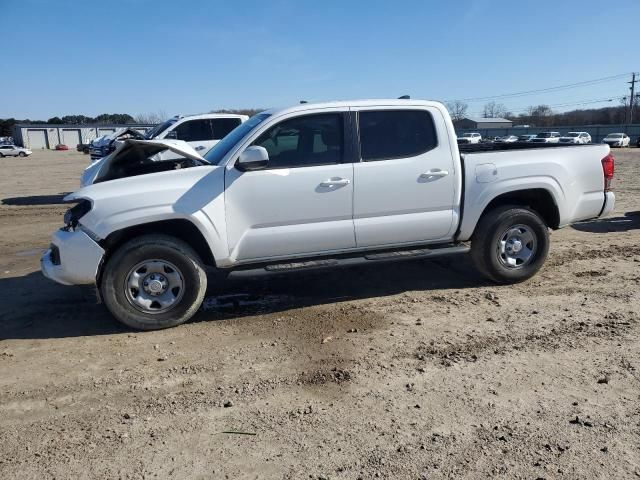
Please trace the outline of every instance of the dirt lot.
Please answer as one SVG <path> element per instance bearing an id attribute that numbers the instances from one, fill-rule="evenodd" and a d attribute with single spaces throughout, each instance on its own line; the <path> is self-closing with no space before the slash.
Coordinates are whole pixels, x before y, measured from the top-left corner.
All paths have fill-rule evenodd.
<path id="1" fill-rule="evenodd" d="M 640 150 L 617 151 L 617 209 L 610 218 L 554 232 L 548 265 L 532 281 L 514 286 L 494 286 L 479 278 L 465 256 L 232 284 L 217 296 L 211 296 L 193 322 L 175 329 L 146 333 L 130 332 L 120 326 L 80 288 L 59 286 L 41 277 L 38 257 L 62 219 L 61 193 L 73 190 L 89 157 L 73 152 L 37 152 L 29 159 L 0 159 L 0 478 L 391 478 L 640 478 Z"/>

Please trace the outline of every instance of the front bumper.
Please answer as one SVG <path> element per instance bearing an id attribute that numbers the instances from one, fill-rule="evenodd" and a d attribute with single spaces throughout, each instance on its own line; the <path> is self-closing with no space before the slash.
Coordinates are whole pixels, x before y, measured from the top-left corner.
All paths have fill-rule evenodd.
<path id="1" fill-rule="evenodd" d="M 71 231 L 59 230 L 53 234 L 51 248 L 46 251 L 41 258 L 41 269 L 45 277 L 64 285 L 94 284 L 101 263 L 104 255 L 104 250 L 82 230 Z"/>
<path id="2" fill-rule="evenodd" d="M 612 212 L 615 207 L 615 194 L 612 192 L 605 192 L 605 202 L 602 211 L 599 216 L 602 217 L 609 215 Z"/>

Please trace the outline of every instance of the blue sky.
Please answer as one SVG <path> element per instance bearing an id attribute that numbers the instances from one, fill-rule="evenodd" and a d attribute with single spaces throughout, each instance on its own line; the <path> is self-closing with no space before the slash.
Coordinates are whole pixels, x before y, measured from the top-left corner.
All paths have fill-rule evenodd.
<path id="1" fill-rule="evenodd" d="M 3 17 L 4 63 L 9 66 L 0 78 L 0 117 L 46 119 L 54 115 L 77 114 L 164 112 L 168 115 L 193 113 L 225 108 L 282 106 L 304 100 L 396 97 L 400 95 L 439 100 L 480 97 L 556 86 L 640 70 L 637 36 L 640 0 L 606 2 L 590 0 L 483 1 L 479 0 L 438 1 L 326 0 L 199 1 L 131 0 L 0 0 Z M 555 105 L 625 95 L 627 77 L 576 89 L 498 100 L 516 113 L 531 104 L 545 103 Z M 469 114 L 480 111 L 485 101 L 470 102 Z"/>

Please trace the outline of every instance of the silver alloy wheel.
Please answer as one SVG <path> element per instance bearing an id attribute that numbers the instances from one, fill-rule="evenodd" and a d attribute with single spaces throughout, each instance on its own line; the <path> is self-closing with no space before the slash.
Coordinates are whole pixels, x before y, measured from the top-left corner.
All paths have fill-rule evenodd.
<path id="1" fill-rule="evenodd" d="M 499 237 L 497 247 L 498 258 L 501 264 L 507 268 L 512 269 L 521 268 L 531 262 L 535 257 L 537 242 L 537 237 L 530 227 L 521 224 L 510 227 Z"/>
<path id="2" fill-rule="evenodd" d="M 124 287 L 126 297 L 132 306 L 145 313 L 154 314 L 166 312 L 178 304 L 183 295 L 184 289 L 184 278 L 180 270 L 173 264 L 164 260 L 154 259 L 141 262 L 132 268 L 126 276 Z"/>

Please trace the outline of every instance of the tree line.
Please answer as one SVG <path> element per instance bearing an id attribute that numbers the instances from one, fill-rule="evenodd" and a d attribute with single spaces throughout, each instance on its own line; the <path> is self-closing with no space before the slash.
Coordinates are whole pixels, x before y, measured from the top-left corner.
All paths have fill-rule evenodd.
<path id="1" fill-rule="evenodd" d="M 621 124 L 627 121 L 628 106 L 624 103 L 620 105 L 594 109 L 578 109 L 566 112 L 555 112 L 551 107 L 543 104 L 529 107 L 517 115 L 509 111 L 507 107 L 503 104 L 493 101 L 484 105 L 481 116 L 488 118 L 494 118 L 498 117 L 510 119 L 517 125 L 529 124 L 533 126 L 546 127 L 570 125 Z M 77 124 L 82 125 L 105 124 L 157 124 L 169 118 L 162 110 L 154 113 L 140 114 L 133 116 L 129 114 L 101 114 L 95 117 L 80 115 L 66 115 L 61 117 L 55 116 L 46 120 L 16 119 L 12 118 L 0 119 L 0 137 L 12 136 L 14 124 Z M 446 106 L 454 121 L 460 120 L 468 116 L 468 104 L 462 101 L 447 102 Z M 230 109 L 212 110 L 211 113 L 227 113 L 240 114 L 252 116 L 263 110 L 246 108 L 244 109 Z M 635 120 L 640 122 L 640 112 Z"/>
<path id="2" fill-rule="evenodd" d="M 620 105 L 589 109 L 577 109 L 565 112 L 555 112 L 550 106 L 543 104 L 530 106 L 517 115 L 512 112 L 503 104 L 493 101 L 484 105 L 480 116 L 487 118 L 505 118 L 513 121 L 515 125 L 528 125 L 542 127 L 578 125 L 592 125 L 601 124 L 605 125 L 626 123 L 628 119 L 628 106 L 623 98 Z M 447 108 L 454 121 L 460 120 L 468 116 L 468 104 L 459 100 L 445 103 Z M 640 121 L 638 117 L 634 115 L 634 120 Z"/>
<path id="3" fill-rule="evenodd" d="M 165 121 L 169 116 L 163 111 L 135 115 L 135 117 L 129 114 L 101 114 L 95 117 L 80 115 L 66 115 L 61 117 L 57 116 L 52 117 L 47 120 L 18 119 L 12 118 L 0 119 L 0 137 L 9 137 L 13 135 L 13 128 L 15 124 L 40 124 L 63 125 L 82 125 L 111 124 L 146 124 L 153 125 Z M 213 110 L 209 113 L 226 113 L 246 115 L 252 116 L 265 109 L 256 109 L 246 108 L 244 109 L 231 109 Z"/>

